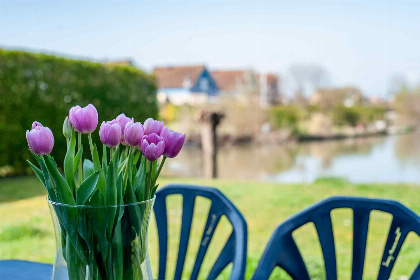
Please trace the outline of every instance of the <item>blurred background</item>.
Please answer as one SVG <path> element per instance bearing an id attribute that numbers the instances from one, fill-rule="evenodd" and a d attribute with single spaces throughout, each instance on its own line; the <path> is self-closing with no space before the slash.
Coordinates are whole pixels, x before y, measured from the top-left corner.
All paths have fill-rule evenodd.
<path id="1" fill-rule="evenodd" d="M 321 198 L 334 194 L 392 198 L 400 201 L 419 213 L 420 153 L 419 131 L 420 115 L 420 1 L 114 1 L 15 1 L 0 0 L 0 155 L 0 186 L 0 258 L 22 258 L 51 261 L 47 248 L 22 255 L 17 248 L 26 242 L 54 246 L 49 240 L 52 229 L 45 217 L 44 192 L 33 177 L 12 176 L 31 174 L 25 161 L 29 156 L 24 135 L 34 119 L 53 129 L 56 142 L 53 153 L 60 162 L 64 156 L 65 143 L 61 133 L 62 122 L 71 106 L 93 104 L 98 108 L 100 121 L 113 119 L 122 112 L 142 122 L 148 117 L 160 118 L 169 128 L 187 133 L 187 144 L 179 156 L 165 164 L 163 183 L 186 182 L 216 186 L 228 194 L 244 214 L 250 226 L 250 272 L 257 261 L 269 234 L 278 222 Z M 409 274 L 418 256 L 418 237 L 405 249 L 409 256 L 394 273 L 396 280 Z M 313 263 L 315 280 L 323 277 L 317 255 L 320 248 L 313 248 L 305 260 Z M 5 218 L 14 206 L 17 211 L 35 211 L 32 218 L 18 213 L 25 225 L 14 217 Z M 350 223 L 344 214 L 337 219 L 343 237 Z M 208 113 L 220 115 L 220 124 L 212 126 Z M 339 270 L 341 276 L 351 272 L 343 259 Z M 208 141 L 217 130 L 217 149 Z M 377 235 L 388 217 L 379 218 Z M 280 206 L 282 210 L 278 217 L 270 215 Z M 219 180 L 202 179 L 218 175 Z M 260 207 L 250 206 L 253 198 Z M 372 267 L 380 263 L 374 260 Z M 215 167 L 216 173 L 208 172 Z"/>
<path id="2" fill-rule="evenodd" d="M 25 139 L 21 136 L 35 118 L 59 130 L 62 116 L 72 105 L 92 103 L 99 108 L 101 120 L 110 119 L 121 112 L 142 121 L 148 116 L 159 117 L 173 128 L 187 133 L 189 145 L 179 158 L 169 163 L 165 171 L 167 175 L 197 177 L 204 176 L 200 131 L 196 116 L 205 108 L 221 109 L 225 116 L 218 129 L 219 154 L 218 161 L 219 176 L 225 178 L 242 178 L 281 182 L 312 182 L 320 176 L 344 177 L 355 182 L 417 182 L 420 178 L 420 148 L 415 131 L 420 118 L 420 36 L 417 31 L 420 7 L 414 0 L 403 5 L 390 1 L 367 3 L 360 1 L 242 1 L 202 1 L 124 2 L 116 3 L 52 1 L 0 1 L 1 86 L 1 144 L 0 175 L 27 173 L 28 169 L 23 160 L 27 155 Z M 63 151 L 58 147 L 56 155 L 62 157 Z M 62 137 L 55 137 L 64 148 Z"/>

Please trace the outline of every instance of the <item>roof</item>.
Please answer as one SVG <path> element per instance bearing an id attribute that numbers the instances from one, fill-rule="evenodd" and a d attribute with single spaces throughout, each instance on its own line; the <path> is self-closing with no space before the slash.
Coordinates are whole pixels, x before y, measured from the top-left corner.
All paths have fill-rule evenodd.
<path id="1" fill-rule="evenodd" d="M 214 79 L 220 90 L 226 91 L 235 90 L 239 82 L 240 83 L 244 83 L 245 81 L 245 73 L 250 70 L 219 70 L 217 71 L 212 71 L 211 74 Z"/>
<path id="2" fill-rule="evenodd" d="M 155 76 L 159 88 L 179 88 L 184 87 L 185 80 L 189 79 L 192 86 L 196 80 L 199 76 L 205 69 L 205 65 L 197 65 L 195 66 L 176 66 L 160 67 L 156 67 L 153 71 L 153 75 Z"/>
<path id="3" fill-rule="evenodd" d="M 105 62 L 105 64 L 113 65 L 124 66 L 133 66 L 134 64 L 132 60 L 130 59 L 125 59 L 121 60 L 118 60 Z"/>
<path id="4" fill-rule="evenodd" d="M 267 83 L 272 84 L 277 84 L 278 82 L 278 76 L 276 74 L 270 73 L 266 73 L 268 74 L 257 74 L 257 76 L 256 76 L 258 81 L 260 81 L 262 75 L 266 76 L 267 80 Z"/>

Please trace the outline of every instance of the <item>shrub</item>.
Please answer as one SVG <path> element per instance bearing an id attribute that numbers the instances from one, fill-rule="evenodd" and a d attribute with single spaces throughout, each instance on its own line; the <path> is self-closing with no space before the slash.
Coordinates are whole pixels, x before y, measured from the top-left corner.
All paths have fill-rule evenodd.
<path id="1" fill-rule="evenodd" d="M 269 109 L 269 117 L 270 123 L 275 129 L 282 128 L 292 128 L 290 129 L 296 128 L 299 118 L 302 113 L 298 107 L 294 106 L 281 106 L 277 107 L 274 107 Z"/>
<path id="2" fill-rule="evenodd" d="M 357 106 L 348 108 L 343 106 L 338 106 L 334 108 L 334 124 L 339 125 L 346 125 L 355 126 L 359 123 L 364 123 L 366 124 L 376 120 L 383 120 L 385 116 L 386 110 L 386 106 Z"/>
<path id="3" fill-rule="evenodd" d="M 55 143 L 53 154 L 59 162 L 63 159 L 66 147 L 65 140 L 62 131 L 63 116 L 67 115 L 70 108 L 76 104 L 84 106 L 91 102 L 98 110 L 100 121 L 114 119 L 121 111 L 143 123 L 147 116 L 156 117 L 158 113 L 156 98 L 156 87 L 153 77 L 131 66 L 123 66 L 107 65 L 85 61 L 62 58 L 50 55 L 27 53 L 29 52 L 0 50 L 0 135 L 2 136 L 0 144 L 0 166 L 9 170 L 16 174 L 27 173 L 27 165 L 24 160 L 28 158 L 27 144 L 25 137 L 25 131 L 30 129 L 32 121 L 36 120 L 51 128 L 55 136 Z M 93 134 L 95 142 L 99 143 L 98 128 Z"/>

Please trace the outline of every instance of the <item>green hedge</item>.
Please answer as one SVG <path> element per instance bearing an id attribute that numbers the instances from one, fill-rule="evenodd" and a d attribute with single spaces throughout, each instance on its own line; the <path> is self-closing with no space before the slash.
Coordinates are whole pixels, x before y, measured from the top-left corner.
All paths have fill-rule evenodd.
<path id="1" fill-rule="evenodd" d="M 355 126 L 360 123 L 368 124 L 376 120 L 384 120 L 386 111 L 386 107 L 381 105 L 375 106 L 357 106 L 348 108 L 343 106 L 339 106 L 335 107 L 333 112 L 334 120 L 334 124 L 341 126 L 346 125 Z"/>
<path id="2" fill-rule="evenodd" d="M 142 122 L 148 117 L 157 117 L 158 111 L 155 93 L 156 87 L 153 77 L 142 71 L 130 66 L 118 66 L 61 58 L 55 56 L 18 51 L 0 50 L 0 165 L 0 175 L 4 175 L 6 169 L 15 174 L 27 173 L 28 169 L 25 161 L 28 157 L 27 145 L 25 135 L 26 130 L 30 129 L 32 121 L 36 120 L 51 128 L 55 137 L 55 145 L 53 154 L 60 163 L 63 159 L 65 151 L 65 140 L 62 134 L 62 123 L 70 108 L 75 105 L 84 106 L 91 102 L 97 109 L 99 114 L 99 125 L 102 121 L 114 119 L 121 112 Z M 98 128 L 93 134 L 95 140 L 99 143 Z"/>
<path id="3" fill-rule="evenodd" d="M 278 107 L 273 107 L 269 109 L 269 119 L 270 123 L 275 129 L 284 128 L 295 128 L 302 113 L 300 109 L 296 106 L 276 106 Z"/>

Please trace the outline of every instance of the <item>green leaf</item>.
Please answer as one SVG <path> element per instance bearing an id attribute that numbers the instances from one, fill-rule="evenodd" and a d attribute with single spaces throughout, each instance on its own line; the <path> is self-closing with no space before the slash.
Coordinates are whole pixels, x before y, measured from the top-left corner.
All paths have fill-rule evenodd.
<path id="1" fill-rule="evenodd" d="M 49 176 L 48 170 L 43 159 L 39 156 L 31 152 L 32 155 L 36 160 L 41 167 L 41 169 L 43 173 L 44 181 L 44 185 L 47 189 L 47 191 L 52 201 L 58 202 L 56 192 L 53 185 L 51 181 L 50 174 Z"/>
<path id="2" fill-rule="evenodd" d="M 127 169 L 128 175 L 127 173 L 128 179 L 128 180 L 131 184 L 133 182 L 132 179 L 133 174 L 131 173 L 133 173 L 132 169 L 133 161 L 133 155 L 134 151 L 130 152 L 129 155 Z"/>
<path id="3" fill-rule="evenodd" d="M 141 228 L 141 214 L 140 212 L 142 208 L 143 210 L 143 205 L 135 205 L 131 206 L 128 206 L 129 215 L 131 222 L 132 226 L 133 226 L 136 232 L 140 232 Z M 136 203 L 137 201 L 132 187 L 128 184 L 127 186 L 126 195 L 127 203 Z"/>
<path id="4" fill-rule="evenodd" d="M 77 253 L 76 253 L 74 248 L 70 240 L 70 236 L 68 235 L 67 234 L 66 247 L 66 257 L 68 270 L 69 278 L 72 279 L 82 279 L 79 274 L 78 259 Z"/>
<path id="5" fill-rule="evenodd" d="M 92 153 L 93 157 L 93 163 L 94 171 L 100 171 L 98 185 L 97 185 L 99 190 L 100 189 L 103 195 L 106 191 L 105 190 L 106 179 L 105 174 L 101 165 L 97 149 L 96 145 L 93 145 L 93 149 Z"/>
<path id="6" fill-rule="evenodd" d="M 105 189 L 105 204 L 110 206 L 114 206 L 118 204 L 118 197 L 116 181 L 117 181 L 119 152 L 119 147 L 117 147 L 109 164 L 107 173 Z M 109 238 L 109 241 L 112 241 L 112 237 L 114 233 L 115 225 L 114 221 L 117 221 L 116 217 L 117 211 L 116 207 L 107 207 L 108 213 L 108 221 L 107 234 Z"/>
<path id="7" fill-rule="evenodd" d="M 128 147 L 124 146 L 124 150 L 121 151 L 121 154 L 119 158 L 119 165 L 123 165 L 122 164 L 127 158 L 127 148 Z M 117 150 L 119 147 L 118 145 Z"/>
<path id="8" fill-rule="evenodd" d="M 105 199 L 106 205 L 116 205 L 117 203 L 117 196 L 116 181 L 114 167 L 114 163 L 112 160 L 109 165 L 106 180 Z"/>
<path id="9" fill-rule="evenodd" d="M 113 237 L 115 233 L 115 229 L 117 225 L 117 224 L 121 219 L 124 213 L 124 208 L 123 206 L 119 206 L 123 203 L 122 199 L 122 195 L 121 191 L 123 178 L 123 176 L 121 172 L 117 179 L 116 185 L 117 193 L 117 205 L 116 210 L 114 213 L 114 220 L 111 227 L 111 229 L 108 228 L 111 238 L 110 240 L 113 240 Z M 108 226 L 110 226 L 111 225 L 109 222 Z"/>
<path id="10" fill-rule="evenodd" d="M 43 172 L 31 162 L 28 159 L 27 161 L 38 178 L 46 188 L 48 194 L 48 198 L 53 201 L 56 201 L 56 196 L 54 191 L 52 188 L 48 188 L 44 176 Z"/>
<path id="11" fill-rule="evenodd" d="M 101 251 L 103 261 L 105 262 L 108 253 L 108 249 L 109 243 L 106 237 L 107 221 L 107 208 L 103 208 L 97 207 L 99 208 L 93 208 L 88 211 L 88 214 L 93 224 L 92 228 L 93 228 L 95 235 L 98 240 L 100 253 Z M 104 198 L 102 194 L 99 190 L 95 190 L 89 202 L 90 205 L 94 205 L 96 206 L 100 205 L 104 205 Z"/>
<path id="12" fill-rule="evenodd" d="M 99 157 L 96 145 L 94 144 L 93 146 L 92 157 L 94 168 L 95 171 L 99 171 L 101 168 L 101 166 Z"/>
<path id="13" fill-rule="evenodd" d="M 121 172 L 124 166 L 127 164 L 128 158 L 124 159 L 118 166 L 118 168 L 119 172 Z"/>
<path id="14" fill-rule="evenodd" d="M 74 173 L 74 157 L 76 142 L 75 132 L 73 131 L 70 139 L 70 143 L 64 160 L 64 172 L 66 181 L 72 192 L 73 193 L 75 192 Z"/>
<path id="15" fill-rule="evenodd" d="M 121 222 L 118 222 L 118 223 L 115 229 L 115 233 L 112 242 L 113 261 L 112 264 L 113 264 L 114 280 L 122 280 L 123 278 L 123 258 L 122 239 Z"/>
<path id="16" fill-rule="evenodd" d="M 49 156 L 45 156 L 45 161 L 49 172 L 55 184 L 58 198 L 60 198 L 62 203 L 74 205 L 75 204 L 75 200 L 74 199 L 73 194 L 66 180 L 59 172 L 57 168 L 57 166 L 54 160 Z"/>
<path id="17" fill-rule="evenodd" d="M 157 185 L 152 188 L 151 194 L 151 198 L 153 198 L 157 189 L 159 185 L 158 183 Z"/>
<path id="18" fill-rule="evenodd" d="M 82 183 L 77 190 L 77 195 L 76 197 L 78 206 L 79 205 L 84 205 L 89 198 L 92 194 L 95 189 L 97 183 L 99 178 L 99 171 L 97 171 L 85 179 Z"/>
<path id="19" fill-rule="evenodd" d="M 117 203 L 117 195 L 116 182 L 114 165 L 114 161 L 112 159 L 109 165 L 106 179 L 105 192 L 105 204 L 108 205 L 116 205 Z M 108 219 L 107 234 L 110 240 L 111 240 L 113 225 L 116 212 L 116 208 L 114 207 L 109 207 L 108 209 L 107 207 L 108 216 L 107 214 Z"/>
<path id="20" fill-rule="evenodd" d="M 136 165 L 141 155 L 141 152 L 137 150 L 136 149 L 134 157 L 133 164 Z"/>
<path id="21" fill-rule="evenodd" d="M 45 183 L 44 176 L 41 170 L 32 163 L 31 161 L 27 160 L 28 163 L 31 167 L 35 174 L 44 186 L 45 186 Z"/>
<path id="22" fill-rule="evenodd" d="M 134 188 L 135 192 L 141 185 L 145 180 L 146 175 L 145 168 L 145 162 L 142 160 L 138 170 L 136 174 L 136 175 L 137 180 Z"/>
<path id="23" fill-rule="evenodd" d="M 91 234 L 93 234 L 94 233 L 89 231 L 88 226 L 87 214 L 90 209 L 89 210 L 85 208 L 81 208 L 78 212 L 78 222 L 77 226 L 79 234 L 85 241 L 89 251 L 92 251 L 92 245 Z"/>
<path id="24" fill-rule="evenodd" d="M 144 201 L 145 199 L 147 185 L 146 180 L 145 163 L 142 159 L 142 162 L 137 172 L 136 177 L 136 182 L 133 187 L 133 191 L 137 194 L 137 197 L 138 201 Z"/>
<path id="25" fill-rule="evenodd" d="M 116 186 L 117 192 L 117 204 L 123 204 L 122 194 L 123 182 L 123 175 L 121 172 L 117 178 Z"/>
<path id="26" fill-rule="evenodd" d="M 85 179 L 90 176 L 95 172 L 93 163 L 89 159 L 85 159 L 83 165 L 83 171 L 84 179 Z"/>
<path id="27" fill-rule="evenodd" d="M 78 151 L 75 157 L 74 158 L 73 170 L 73 174 L 75 174 L 79 166 L 81 157 L 83 153 L 83 145 Z"/>
<path id="28" fill-rule="evenodd" d="M 104 170 L 100 170 L 98 184 L 97 183 L 97 188 L 101 191 L 103 195 L 105 195 L 106 177 L 104 173 Z"/>

